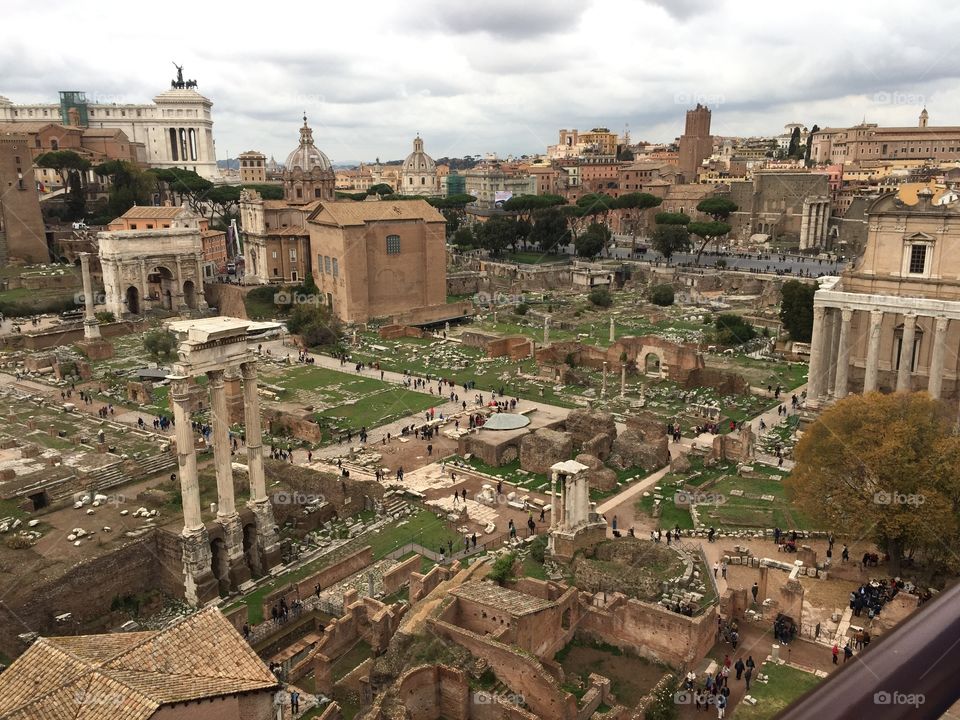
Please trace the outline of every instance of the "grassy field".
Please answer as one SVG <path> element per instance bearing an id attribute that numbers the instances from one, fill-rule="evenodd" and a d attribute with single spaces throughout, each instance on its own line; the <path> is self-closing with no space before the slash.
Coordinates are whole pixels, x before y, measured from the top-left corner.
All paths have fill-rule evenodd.
<path id="1" fill-rule="evenodd" d="M 767 720 L 773 717 L 795 700 L 823 680 L 810 673 L 784 665 L 778 665 L 768 662 L 761 666 L 760 672 L 770 677 L 768 684 L 757 683 L 755 678 L 749 693 L 758 700 L 757 704 L 752 706 L 742 703 L 737 706 L 732 716 L 736 720 Z"/>

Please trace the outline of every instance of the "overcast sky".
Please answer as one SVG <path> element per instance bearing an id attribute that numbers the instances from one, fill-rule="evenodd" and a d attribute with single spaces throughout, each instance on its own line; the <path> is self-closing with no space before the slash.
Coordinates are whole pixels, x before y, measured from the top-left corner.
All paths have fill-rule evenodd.
<path id="1" fill-rule="evenodd" d="M 914 125 L 925 103 L 933 125 L 960 125 L 960 64 L 954 62 L 960 42 L 960 3 L 937 3 L 935 11 L 923 12 L 897 1 L 765 2 L 725 0 L 484 0 L 432 0 L 336 2 L 209 2 L 150 4 L 101 0 L 94 5 L 67 0 L 42 2 L 6 0 L 0 31 L 0 93 L 15 102 L 56 101 L 58 89 L 85 90 L 92 101 L 144 102 L 169 87 L 175 59 L 213 102 L 217 155 L 222 159 L 255 148 L 282 161 L 297 144 L 302 112 L 307 111 L 317 144 L 335 162 L 403 158 L 418 131 L 432 157 L 496 152 L 500 155 L 544 152 L 561 128 L 605 126 L 621 134 L 628 124 L 632 140 L 669 141 L 682 133 L 684 111 L 701 101 L 712 108 L 714 135 L 778 134 L 787 122 L 847 126 L 865 119 L 883 124 Z"/>

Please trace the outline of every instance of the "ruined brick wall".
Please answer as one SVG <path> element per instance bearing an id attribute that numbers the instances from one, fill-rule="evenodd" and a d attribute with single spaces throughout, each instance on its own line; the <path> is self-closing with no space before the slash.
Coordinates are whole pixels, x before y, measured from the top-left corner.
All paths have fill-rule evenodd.
<path id="1" fill-rule="evenodd" d="M 270 720 L 274 717 L 273 698 L 273 691 L 268 690 L 242 695 L 230 695 L 203 701 L 201 705 L 190 703 L 181 703 L 163 706 L 151 716 L 151 720 L 197 720 L 201 718 L 205 720 Z"/>
<path id="2" fill-rule="evenodd" d="M 512 692 L 522 695 L 528 707 L 537 717 L 555 720 L 575 720 L 577 716 L 577 701 L 573 695 L 564 691 L 538 662 L 514 648 L 444 622 L 432 619 L 427 621 L 428 626 L 433 632 L 462 646 L 474 655 L 487 661 L 498 679 L 510 688 Z"/>
<path id="3" fill-rule="evenodd" d="M 578 626 L 578 633 L 584 633 L 609 644 L 628 649 L 642 656 L 676 667 L 702 659 L 715 640 L 716 608 L 712 607 L 701 615 L 693 618 L 678 614 L 657 605 L 623 597 L 605 610 L 591 605 L 585 607 Z"/>
<path id="4" fill-rule="evenodd" d="M 430 593 L 442 582 L 450 578 L 450 573 L 447 569 L 439 565 L 435 565 L 426 575 L 415 572 L 410 573 L 410 580 L 409 597 L 411 602 L 415 602 L 421 599 Z"/>
<path id="5" fill-rule="evenodd" d="M 244 319 L 248 319 L 244 299 L 253 286 L 240 286 L 215 283 L 204 283 L 203 290 L 205 299 L 209 307 L 218 309 L 220 315 Z"/>
<path id="6" fill-rule="evenodd" d="M 511 336 L 491 341 L 487 343 L 486 350 L 488 358 L 497 358 L 506 356 L 514 360 L 521 360 L 529 357 L 532 349 L 532 344 L 529 339 L 521 336 Z"/>
<path id="7" fill-rule="evenodd" d="M 410 716 L 419 720 L 437 720 L 441 718 L 448 720 L 470 720 L 470 690 L 466 674 L 459 669 L 438 665 L 429 665 L 414 668 L 405 673 L 397 682 L 397 694 Z"/>
<path id="8" fill-rule="evenodd" d="M 368 545 L 310 575 L 295 584 L 291 584 L 273 591 L 264 597 L 263 603 L 264 617 L 269 618 L 271 609 L 282 597 L 286 599 L 288 605 L 298 598 L 306 598 L 315 592 L 315 587 L 319 584 L 322 590 L 359 571 L 373 563 L 372 550 Z"/>
<path id="9" fill-rule="evenodd" d="M 156 531 L 129 542 L 102 556 L 76 564 L 65 573 L 49 580 L 30 578 L 38 581 L 13 590 L 0 602 L 0 651 L 14 658 L 25 649 L 17 638 L 18 634 L 31 631 L 44 635 L 64 635 L 64 627 L 56 623 L 54 616 L 65 613 L 72 613 L 70 631 L 76 630 L 79 634 L 104 631 L 103 618 L 115 597 L 133 593 L 148 593 L 161 589 L 161 575 L 165 568 L 156 550 Z"/>
<path id="10" fill-rule="evenodd" d="M 383 584 L 384 592 L 388 595 L 398 591 L 402 587 L 410 582 L 410 573 L 418 571 L 422 563 L 422 557 L 416 553 L 408 559 L 400 563 L 392 568 L 383 575 Z"/>
<path id="11" fill-rule="evenodd" d="M 742 375 L 729 371 L 716 368 L 709 368 L 703 367 L 691 371 L 683 382 L 684 389 L 694 389 L 702 387 L 712 388 L 725 395 L 742 394 L 749 394 L 750 390 L 749 384 Z"/>
<path id="12" fill-rule="evenodd" d="M 420 338 L 424 337 L 424 332 L 418 328 L 405 325 L 384 325 L 379 330 L 379 337 L 383 339 L 390 340 L 409 337 L 412 338 Z"/>
<path id="13" fill-rule="evenodd" d="M 269 433 L 275 436 L 290 436 L 296 439 L 318 444 L 322 439 L 322 431 L 319 425 L 310 419 L 276 410 L 268 410 L 263 413 L 266 420 Z"/>

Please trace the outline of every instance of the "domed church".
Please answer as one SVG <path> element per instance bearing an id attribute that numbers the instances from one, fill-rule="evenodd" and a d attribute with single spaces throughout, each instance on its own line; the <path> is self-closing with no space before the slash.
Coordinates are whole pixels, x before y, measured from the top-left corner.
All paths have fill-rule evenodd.
<path id="1" fill-rule="evenodd" d="M 304 123 L 300 130 L 300 145 L 288 155 L 282 177 L 284 192 L 284 199 L 291 204 L 304 204 L 317 200 L 335 200 L 335 175 L 328 157 L 314 145 L 312 130 L 308 125 L 306 115 L 303 116 Z"/>
<path id="2" fill-rule="evenodd" d="M 401 173 L 401 186 L 398 191 L 404 195 L 414 195 L 435 196 L 440 194 L 440 187 L 434 160 L 424 152 L 423 141 L 418 134 L 413 143 L 413 152 L 409 154 L 403 163 Z"/>

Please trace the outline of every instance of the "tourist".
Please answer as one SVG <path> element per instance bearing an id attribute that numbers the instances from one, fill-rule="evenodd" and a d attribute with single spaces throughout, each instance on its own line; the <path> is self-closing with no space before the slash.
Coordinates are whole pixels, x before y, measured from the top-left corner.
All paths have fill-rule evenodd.
<path id="1" fill-rule="evenodd" d="M 722 579 L 726 580 L 727 576 L 727 563 L 724 559 L 721 564 L 721 575 Z"/>
<path id="2" fill-rule="evenodd" d="M 696 711 L 700 711 L 701 708 L 706 709 L 705 697 L 701 689 L 697 688 L 693 696 Z"/>
<path id="3" fill-rule="evenodd" d="M 545 522 L 545 507 L 541 507 L 540 511 L 539 520 L 541 523 Z"/>
<path id="4" fill-rule="evenodd" d="M 844 664 L 853 656 L 853 651 L 850 645 L 849 640 L 844 647 Z"/>
<path id="5" fill-rule="evenodd" d="M 729 637 L 732 647 L 734 651 L 736 650 L 739 642 L 739 632 L 735 629 L 730 633 Z"/>
<path id="6" fill-rule="evenodd" d="M 756 581 L 751 588 L 751 592 L 753 599 L 753 603 L 756 604 L 758 596 L 759 589 Z"/>
<path id="7" fill-rule="evenodd" d="M 718 719 L 724 718 L 727 701 L 726 696 L 720 695 L 716 699 L 716 704 L 718 715 Z"/>
<path id="8" fill-rule="evenodd" d="M 477 543 L 477 539 L 476 532 L 474 532 L 471 537 L 471 542 L 473 550 L 474 549 L 476 549 Z"/>
<path id="9" fill-rule="evenodd" d="M 745 684 L 745 692 L 749 693 L 750 685 L 753 673 L 753 666 L 749 664 L 753 661 L 751 657 L 748 661 L 744 676 Z"/>
<path id="10" fill-rule="evenodd" d="M 832 662 L 834 665 L 838 665 L 839 647 L 837 643 L 834 643 L 831 653 L 832 653 Z"/>
<path id="11" fill-rule="evenodd" d="M 716 579 L 718 574 L 719 568 L 719 563 L 715 561 L 713 565 L 713 573 L 715 577 Z"/>
<path id="12" fill-rule="evenodd" d="M 742 658 L 738 658 L 734 666 L 736 673 L 736 678 L 739 682 L 742 678 L 743 673 L 746 668 Z"/>
<path id="13" fill-rule="evenodd" d="M 845 563 L 849 561 L 849 551 L 848 547 L 845 543 L 842 550 L 841 557 L 842 563 Z"/>
<path id="14" fill-rule="evenodd" d="M 615 514 L 612 519 L 612 524 L 611 526 L 614 533 L 616 533 L 617 529 L 617 523 L 618 525 L 617 517 Z"/>
<path id="15" fill-rule="evenodd" d="M 714 541 L 715 532 L 715 528 L 714 527 L 710 527 L 708 533 L 708 542 L 713 543 Z"/>
<path id="16" fill-rule="evenodd" d="M 250 634 L 250 627 L 248 623 L 244 623 L 242 630 L 243 636 L 245 640 L 249 640 Z"/>

